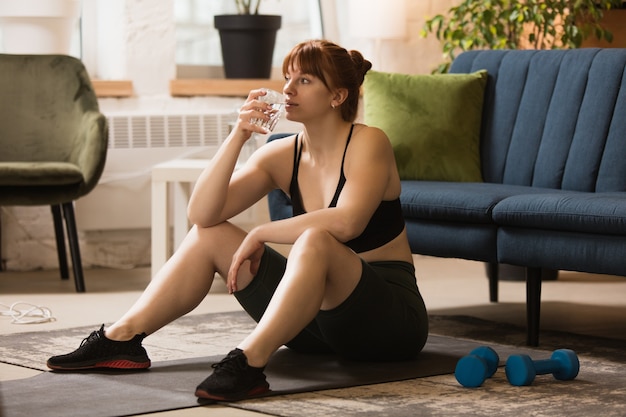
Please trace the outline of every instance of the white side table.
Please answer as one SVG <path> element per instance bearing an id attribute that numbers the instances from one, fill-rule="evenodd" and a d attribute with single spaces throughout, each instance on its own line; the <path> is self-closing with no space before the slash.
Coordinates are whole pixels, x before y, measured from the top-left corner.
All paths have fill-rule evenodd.
<path id="1" fill-rule="evenodd" d="M 154 276 L 169 258 L 175 249 L 179 247 L 186 235 L 190 226 L 187 216 L 187 207 L 192 187 L 210 160 L 206 159 L 177 159 L 153 165 L 151 177 L 152 182 L 151 209 L 151 275 Z M 241 226 L 254 224 L 257 220 L 256 206 L 236 216 L 233 221 Z M 170 231 L 169 222 L 170 216 L 173 220 L 173 237 Z"/>
<path id="2" fill-rule="evenodd" d="M 208 163 L 208 159 L 177 159 L 155 165 L 152 169 L 151 222 L 151 273 L 153 277 L 172 254 L 174 248 L 178 247 L 187 233 L 189 226 L 186 211 L 187 204 L 192 186 Z M 170 211 L 172 211 L 174 231 L 173 249 L 171 243 L 171 236 L 169 225 Z M 170 197 L 174 197 L 171 206 L 170 205 Z M 170 196 L 170 187 L 173 195 Z"/>

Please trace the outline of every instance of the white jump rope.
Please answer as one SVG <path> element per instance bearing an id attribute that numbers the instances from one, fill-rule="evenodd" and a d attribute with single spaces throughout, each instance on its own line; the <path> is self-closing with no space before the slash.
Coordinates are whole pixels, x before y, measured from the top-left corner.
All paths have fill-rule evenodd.
<path id="1" fill-rule="evenodd" d="M 11 317 L 11 324 L 35 324 L 55 321 L 57 319 L 52 316 L 52 312 L 49 308 L 19 301 L 8 306 L 0 302 L 0 316 L 4 316 Z"/>

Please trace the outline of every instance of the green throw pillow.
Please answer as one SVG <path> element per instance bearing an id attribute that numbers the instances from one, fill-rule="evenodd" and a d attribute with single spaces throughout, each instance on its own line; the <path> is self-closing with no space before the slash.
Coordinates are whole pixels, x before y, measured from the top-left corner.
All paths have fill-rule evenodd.
<path id="1" fill-rule="evenodd" d="M 483 103 L 487 72 L 483 70 L 473 73 L 465 74 L 411 75 L 368 71 L 364 84 L 364 123 L 380 128 L 388 135 L 393 147 L 400 175 L 403 180 L 482 182 L 479 145 Z"/>

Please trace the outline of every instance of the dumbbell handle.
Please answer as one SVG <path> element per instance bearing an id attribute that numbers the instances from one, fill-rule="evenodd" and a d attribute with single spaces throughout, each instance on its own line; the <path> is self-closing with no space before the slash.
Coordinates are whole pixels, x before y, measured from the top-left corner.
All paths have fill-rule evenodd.
<path id="1" fill-rule="evenodd" d="M 510 356 L 506 363 L 505 370 L 507 378 L 512 385 L 520 386 L 525 385 L 530 385 L 534 379 L 536 375 L 553 374 L 554 378 L 561 380 L 571 380 L 575 378 L 579 371 L 579 361 L 574 351 L 567 349 L 560 349 L 554 351 L 550 359 L 537 360 L 533 360 L 527 355 L 514 355 Z"/>
<path id="2" fill-rule="evenodd" d="M 559 369 L 563 367 L 563 365 L 561 361 L 550 359 L 543 359 L 541 360 L 533 360 L 534 369 L 536 374 L 539 375 L 551 374 L 556 370 L 554 369 Z"/>

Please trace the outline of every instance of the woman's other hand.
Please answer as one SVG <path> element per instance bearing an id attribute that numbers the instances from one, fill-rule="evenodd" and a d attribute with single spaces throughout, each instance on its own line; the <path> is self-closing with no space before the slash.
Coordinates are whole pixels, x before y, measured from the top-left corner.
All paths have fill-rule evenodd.
<path id="1" fill-rule="evenodd" d="M 240 269 L 244 262 L 249 261 L 250 265 L 249 269 L 250 273 L 253 277 L 257 274 L 261 258 L 264 252 L 264 242 L 256 238 L 253 230 L 246 236 L 233 256 L 228 274 L 226 285 L 230 295 L 238 290 L 238 284 L 237 280 Z"/>

